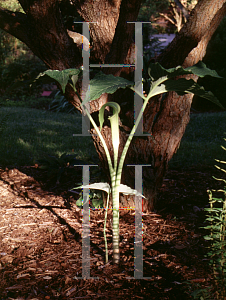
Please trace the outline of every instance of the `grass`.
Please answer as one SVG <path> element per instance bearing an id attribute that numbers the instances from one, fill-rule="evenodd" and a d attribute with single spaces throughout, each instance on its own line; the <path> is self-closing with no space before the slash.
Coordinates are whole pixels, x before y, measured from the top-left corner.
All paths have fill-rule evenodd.
<path id="1" fill-rule="evenodd" d="M 169 165 L 170 169 L 176 169 L 180 168 L 212 166 L 215 164 L 215 158 L 221 160 L 225 160 L 225 151 L 220 147 L 221 145 L 225 146 L 224 138 L 226 137 L 226 112 L 217 112 L 213 113 L 208 113 L 192 114 L 190 122 L 187 127 L 184 135 L 182 139 L 181 144 L 177 152 L 174 156 Z"/>
<path id="2" fill-rule="evenodd" d="M 21 99 L 17 101 L 6 98 L 7 99 L 0 99 L 0 105 L 6 107 L 18 107 L 31 108 L 44 109 L 48 109 L 52 99 L 47 97 L 40 97 L 38 98 L 34 96 L 32 97 L 31 97 L 24 96 L 19 98 Z"/>
<path id="3" fill-rule="evenodd" d="M 96 151 L 92 142 L 91 137 L 73 137 L 73 134 L 81 133 L 81 116 L 61 113 L 55 113 L 36 109 L 16 107 L 2 107 L 0 110 L 0 120 L 7 114 L 9 114 L 6 125 L 0 136 L 0 166 L 6 167 L 11 165 L 15 166 L 34 165 L 37 159 L 41 158 L 43 153 L 51 155 L 59 156 L 64 153 L 72 154 L 73 152 L 78 153 L 80 159 L 84 160 L 92 156 L 96 155 Z"/>
<path id="4" fill-rule="evenodd" d="M 13 166 L 34 165 L 37 159 L 41 158 L 43 153 L 60 157 L 59 156 L 64 153 L 71 154 L 73 148 L 75 153 L 78 153 L 80 159 L 85 160 L 91 156 L 97 156 L 91 137 L 72 137 L 76 133 L 81 133 L 81 115 L 77 114 L 73 115 L 72 114 L 58 113 L 32 108 L 11 106 L 13 107 L 0 107 L 0 121 L 8 114 L 9 116 L 4 127 L 6 127 L 0 133 L 0 167 Z M 214 159 L 225 160 L 225 152 L 219 145 L 225 145 L 223 138 L 226 137 L 226 112 L 211 113 L 192 114 L 190 123 L 188 125 L 180 146 L 169 165 L 171 169 L 185 169 L 191 167 L 212 167 L 215 163 Z"/>

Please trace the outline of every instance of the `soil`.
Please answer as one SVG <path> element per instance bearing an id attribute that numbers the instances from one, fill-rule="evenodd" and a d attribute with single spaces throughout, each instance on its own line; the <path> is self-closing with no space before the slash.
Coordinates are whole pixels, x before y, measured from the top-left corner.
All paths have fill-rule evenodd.
<path id="1" fill-rule="evenodd" d="M 159 206 L 155 212 L 143 215 L 143 278 L 134 278 L 134 210 L 128 210 L 120 211 L 120 265 L 112 265 L 111 216 L 110 211 L 107 224 L 107 234 L 109 254 L 109 262 L 105 264 L 105 250 L 103 234 L 104 210 L 90 210 L 90 277 L 84 271 L 82 267 L 82 212 L 76 205 L 77 194 L 70 192 L 77 182 L 81 182 L 82 171 L 78 168 L 67 173 L 61 178 L 60 185 L 45 172 L 35 166 L 0 170 L 0 242 L 0 299 L 116 299 L 193 299 L 190 293 L 201 287 L 205 288 L 211 285 L 212 272 L 205 256 L 207 243 L 204 239 L 205 230 L 199 227 L 204 226 L 205 215 L 204 208 L 208 206 L 208 198 L 207 189 L 222 187 L 222 183 L 213 179 L 212 175 L 218 177 L 222 175 L 219 171 L 213 169 L 170 170 L 167 174 L 158 197 Z"/>

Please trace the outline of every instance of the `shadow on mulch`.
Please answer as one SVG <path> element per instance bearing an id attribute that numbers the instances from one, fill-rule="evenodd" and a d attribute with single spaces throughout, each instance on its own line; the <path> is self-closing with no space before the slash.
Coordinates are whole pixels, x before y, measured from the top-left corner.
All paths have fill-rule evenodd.
<path id="1" fill-rule="evenodd" d="M 105 265 L 105 251 L 103 234 L 104 212 L 99 210 L 90 210 L 90 278 L 84 278 L 89 272 L 85 271 L 82 262 L 82 213 L 75 204 L 76 200 L 74 194 L 68 191 L 74 187 L 76 182 L 81 182 L 82 170 L 71 171 L 63 178 L 58 186 L 54 180 L 49 180 L 44 172 L 33 167 L 24 167 L 19 169 L 1 170 L 0 175 L 0 195 L 1 199 L 0 220 L 0 236 L 1 240 L 0 249 L 0 299 L 123 299 L 193 299 L 190 295 L 201 283 L 204 287 L 210 285 L 211 273 L 205 258 L 207 244 L 203 238 L 204 230 L 199 228 L 205 220 L 204 208 L 208 206 L 208 198 L 206 190 L 219 187 L 221 183 L 215 181 L 211 175 L 218 177 L 221 175 L 217 170 L 209 169 L 196 170 L 192 169 L 184 171 L 169 170 L 159 194 L 159 204 L 156 212 L 143 215 L 143 279 L 134 279 L 134 211 L 120 211 L 120 252 L 121 260 L 118 266 L 112 265 L 111 212 L 109 212 L 106 231 L 108 240 L 109 258 L 109 263 Z M 184 283 L 188 280 L 192 280 L 190 286 Z"/>

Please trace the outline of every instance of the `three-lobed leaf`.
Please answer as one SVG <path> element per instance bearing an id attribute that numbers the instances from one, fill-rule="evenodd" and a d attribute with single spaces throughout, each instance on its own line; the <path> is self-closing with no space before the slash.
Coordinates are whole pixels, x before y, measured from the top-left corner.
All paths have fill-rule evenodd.
<path id="1" fill-rule="evenodd" d="M 165 93 L 171 91 L 175 91 L 179 95 L 183 95 L 187 93 L 191 93 L 197 95 L 206 99 L 212 102 L 220 107 L 224 109 L 224 108 L 219 101 L 213 94 L 212 92 L 206 91 L 203 87 L 199 86 L 193 79 L 188 80 L 184 78 L 180 78 L 176 80 L 171 78 L 183 75 L 192 74 L 196 75 L 200 77 L 209 76 L 220 78 L 223 78 L 217 74 L 217 72 L 206 67 L 204 63 L 200 61 L 196 65 L 189 67 L 185 69 L 180 66 L 174 68 L 166 69 L 162 67 L 159 63 L 151 63 L 149 67 L 148 72 L 150 77 L 153 81 L 152 86 L 160 81 L 161 85 L 155 86 L 155 91 L 154 95 Z"/>

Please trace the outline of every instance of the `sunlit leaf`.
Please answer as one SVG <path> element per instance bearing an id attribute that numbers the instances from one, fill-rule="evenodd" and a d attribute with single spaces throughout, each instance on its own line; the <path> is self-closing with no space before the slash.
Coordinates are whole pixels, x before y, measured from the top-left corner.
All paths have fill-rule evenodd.
<path id="1" fill-rule="evenodd" d="M 93 189 L 102 190 L 108 193 L 109 195 L 110 191 L 110 185 L 108 183 L 98 182 L 100 183 L 96 183 L 88 185 L 82 185 L 78 187 L 74 188 L 75 189 L 82 189 L 80 188 L 87 189 Z"/>
<path id="2" fill-rule="evenodd" d="M 131 195 L 140 196 L 144 198 L 146 197 L 144 196 L 136 190 L 131 188 L 130 187 L 126 185 L 120 184 L 119 188 L 119 192 L 120 192 L 126 195 Z"/>

